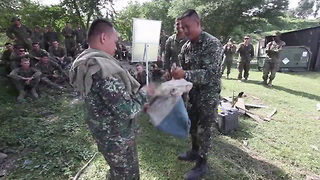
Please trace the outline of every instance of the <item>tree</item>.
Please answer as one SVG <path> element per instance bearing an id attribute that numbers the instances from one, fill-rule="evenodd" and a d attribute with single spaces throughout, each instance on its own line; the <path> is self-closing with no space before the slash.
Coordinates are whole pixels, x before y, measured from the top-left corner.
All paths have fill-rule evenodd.
<path id="1" fill-rule="evenodd" d="M 270 21 L 277 21 L 277 17 L 282 14 L 283 10 L 287 9 L 288 5 L 288 0 L 245 0 L 247 1 L 239 0 L 218 0 L 214 1 L 208 0 L 173 0 L 171 7 L 169 10 L 169 15 L 172 17 L 176 17 L 180 15 L 187 9 L 191 8 L 196 9 L 201 16 L 202 16 L 203 26 L 205 30 L 224 40 L 231 35 L 236 28 L 245 30 L 243 32 L 252 32 L 258 29 L 261 24 L 266 23 Z"/>

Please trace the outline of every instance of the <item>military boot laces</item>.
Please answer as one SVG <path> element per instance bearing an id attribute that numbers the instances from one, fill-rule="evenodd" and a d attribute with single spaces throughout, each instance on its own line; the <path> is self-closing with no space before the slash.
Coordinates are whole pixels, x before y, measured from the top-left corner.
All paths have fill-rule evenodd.
<path id="1" fill-rule="evenodd" d="M 39 96 L 34 88 L 32 90 L 31 88 L 31 93 L 34 98 L 38 98 Z"/>
<path id="2" fill-rule="evenodd" d="M 199 155 L 196 151 L 192 150 L 190 150 L 190 151 L 182 153 L 178 155 L 178 159 L 184 161 L 194 161 L 198 160 L 200 156 Z"/>
<path id="3" fill-rule="evenodd" d="M 201 177 L 208 173 L 209 170 L 206 162 L 202 161 L 203 162 L 198 161 L 195 166 L 194 168 L 193 168 L 185 174 L 184 179 L 187 180 L 199 180 L 200 178 Z"/>

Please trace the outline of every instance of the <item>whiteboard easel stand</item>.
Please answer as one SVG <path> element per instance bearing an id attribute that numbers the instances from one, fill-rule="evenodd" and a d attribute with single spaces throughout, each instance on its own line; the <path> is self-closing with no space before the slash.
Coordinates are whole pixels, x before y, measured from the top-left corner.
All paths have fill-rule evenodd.
<path id="1" fill-rule="evenodd" d="M 148 87 L 149 83 L 149 71 L 148 60 L 147 56 L 148 52 L 147 54 L 148 48 L 148 44 L 145 43 L 144 51 L 143 60 L 144 61 L 146 62 L 146 84 Z"/>

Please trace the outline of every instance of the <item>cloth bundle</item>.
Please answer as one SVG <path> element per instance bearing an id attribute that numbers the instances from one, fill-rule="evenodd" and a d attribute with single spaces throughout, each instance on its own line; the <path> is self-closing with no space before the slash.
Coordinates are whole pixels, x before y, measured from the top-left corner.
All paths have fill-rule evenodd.
<path id="1" fill-rule="evenodd" d="M 161 84 L 159 88 L 156 89 L 156 96 L 150 100 L 149 107 L 147 111 L 148 115 L 151 117 L 151 121 L 154 126 L 158 129 L 175 137 L 180 138 L 187 138 L 189 133 L 191 123 L 183 100 L 181 96 L 183 93 L 187 93 L 191 90 L 193 85 L 189 82 L 183 79 L 179 80 L 172 80 Z"/>

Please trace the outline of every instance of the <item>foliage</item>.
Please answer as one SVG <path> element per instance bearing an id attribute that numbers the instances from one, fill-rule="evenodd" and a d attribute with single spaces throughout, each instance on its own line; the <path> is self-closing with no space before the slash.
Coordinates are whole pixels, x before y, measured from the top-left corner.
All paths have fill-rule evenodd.
<path id="1" fill-rule="evenodd" d="M 186 0 L 182 1 L 178 0 L 173 0 L 171 7 L 169 10 L 169 15 L 172 17 L 176 17 L 180 15 L 187 9 L 191 8 L 196 9 L 202 18 L 203 26 L 205 30 L 224 40 L 231 35 L 236 28 L 240 28 L 246 31 L 243 33 L 255 31 L 262 24 L 266 22 L 270 22 L 277 21 L 277 17 L 282 14 L 283 10 L 287 9 L 288 5 L 288 0 L 252 0 L 248 1 L 236 0 L 219 0 L 215 1 L 203 0 Z"/>
<path id="2" fill-rule="evenodd" d="M 115 16 L 115 20 L 114 22 L 117 29 L 120 33 L 123 39 L 131 41 L 132 35 L 132 30 L 133 18 L 142 18 L 154 20 L 158 20 L 162 21 L 162 29 L 166 31 L 168 33 L 166 34 L 171 34 L 173 31 L 174 18 L 170 17 L 167 16 L 169 7 L 170 9 L 170 4 L 168 1 L 164 0 L 159 0 L 157 1 L 153 1 L 140 4 L 137 2 L 131 2 L 124 10 L 120 12 Z"/>

